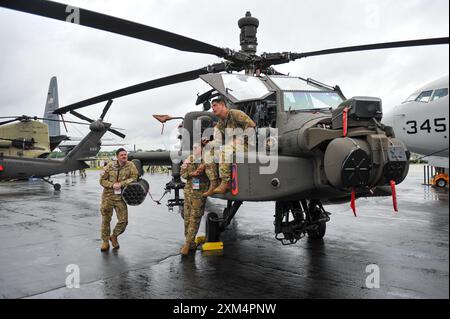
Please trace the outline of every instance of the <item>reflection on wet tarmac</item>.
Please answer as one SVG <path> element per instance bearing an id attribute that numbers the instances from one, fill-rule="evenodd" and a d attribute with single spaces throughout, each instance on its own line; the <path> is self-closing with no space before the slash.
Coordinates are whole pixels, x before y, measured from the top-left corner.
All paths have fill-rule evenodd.
<path id="1" fill-rule="evenodd" d="M 393 213 L 391 197 L 361 198 L 357 200 L 358 218 L 354 217 L 348 204 L 325 206 L 332 213 L 325 238 L 319 242 L 304 238 L 294 245 L 284 246 L 274 239 L 273 221 L 274 203 L 244 203 L 229 227 L 223 234 L 224 250 L 203 252 L 199 250 L 185 258 L 178 254 L 183 241 L 183 223 L 177 211 L 169 213 L 164 205 L 157 205 L 148 199 L 143 205 L 129 208 L 130 223 L 124 235 L 119 238 L 121 245 L 119 250 L 100 253 L 99 227 L 100 221 L 99 209 L 101 188 L 98 183 L 98 172 L 89 171 L 86 179 L 70 175 L 60 174 L 53 179 L 62 185 L 61 192 L 55 192 L 50 185 L 37 181 L 23 181 L 0 184 L 0 296 L 4 298 L 279 298 L 449 298 L 448 255 L 448 189 L 444 191 L 421 185 L 422 168 L 413 166 L 406 181 L 398 186 L 399 213 Z M 65 288 L 67 264 L 79 265 L 81 285 L 79 289 Z M 159 199 L 169 176 L 157 175 L 146 175 L 153 197 Z M 380 267 L 380 289 L 366 288 L 366 265 L 375 264 Z M 225 206 L 224 202 L 214 199 L 207 202 L 207 211 L 220 213 Z"/>

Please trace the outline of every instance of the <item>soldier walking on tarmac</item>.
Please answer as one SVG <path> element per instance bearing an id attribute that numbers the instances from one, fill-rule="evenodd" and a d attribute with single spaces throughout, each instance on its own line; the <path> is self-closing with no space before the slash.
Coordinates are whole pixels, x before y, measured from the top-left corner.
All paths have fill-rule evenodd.
<path id="1" fill-rule="evenodd" d="M 125 149 L 119 148 L 116 152 L 117 160 L 109 162 L 104 168 L 100 177 L 100 183 L 103 188 L 102 199 L 100 211 L 102 216 L 101 235 L 103 242 L 101 246 L 101 251 L 109 251 L 109 242 L 110 240 L 114 249 L 118 249 L 119 245 L 117 237 L 124 232 L 128 222 L 128 212 L 126 203 L 122 200 L 122 191 L 125 186 L 137 180 L 139 174 L 134 164 L 128 161 L 128 154 Z M 113 213 L 113 209 L 115 209 L 118 221 L 112 233 L 110 230 L 110 224 Z"/>
<path id="2" fill-rule="evenodd" d="M 202 217 L 204 213 L 206 198 L 202 197 L 202 193 L 208 189 L 209 181 L 205 173 L 205 165 L 202 161 L 202 143 L 194 143 L 193 148 L 193 152 L 184 162 L 181 167 L 181 175 L 186 181 L 184 189 L 184 209 L 185 239 L 185 243 L 179 252 L 184 255 L 188 255 L 189 251 L 196 249 L 195 238 L 199 228 Z"/>

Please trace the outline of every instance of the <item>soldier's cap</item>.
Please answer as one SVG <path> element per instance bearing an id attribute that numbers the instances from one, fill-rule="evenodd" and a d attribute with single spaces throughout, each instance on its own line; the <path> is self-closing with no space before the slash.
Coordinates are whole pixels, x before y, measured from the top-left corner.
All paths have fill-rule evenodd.
<path id="1" fill-rule="evenodd" d="M 117 149 L 115 154 L 116 154 L 117 157 L 121 151 L 122 153 L 123 151 L 127 152 L 126 149 L 122 148 L 118 148 L 120 149 Z"/>

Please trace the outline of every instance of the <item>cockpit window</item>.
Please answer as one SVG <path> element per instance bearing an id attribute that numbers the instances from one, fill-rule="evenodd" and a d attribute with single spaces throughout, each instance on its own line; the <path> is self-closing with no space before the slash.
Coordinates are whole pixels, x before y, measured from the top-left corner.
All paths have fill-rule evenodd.
<path id="1" fill-rule="evenodd" d="M 300 91 L 294 91 L 290 92 L 283 92 L 284 106 L 284 111 L 306 110 L 324 108 L 335 108 L 343 101 L 341 97 L 335 92 L 331 92 L 320 91 L 316 92 Z"/>
<path id="2" fill-rule="evenodd" d="M 225 74 L 221 74 L 225 88 L 228 94 L 240 101 L 247 100 L 255 99 L 259 99 L 271 93 L 268 89 L 259 78 L 250 76 L 243 75 Z"/>
<path id="3" fill-rule="evenodd" d="M 414 101 L 415 101 L 419 94 L 419 92 L 416 92 L 412 94 L 401 103 L 404 103 Z"/>
<path id="4" fill-rule="evenodd" d="M 428 103 L 430 100 L 431 96 L 433 92 L 432 90 L 427 90 L 429 91 L 424 91 L 419 94 L 419 96 L 414 100 L 418 102 Z"/>
<path id="5" fill-rule="evenodd" d="M 314 86 L 309 84 L 306 81 L 299 78 L 282 76 L 270 76 L 270 78 L 275 84 L 277 86 L 282 90 L 293 91 L 307 90 L 308 91 L 317 91 L 321 90 Z"/>
<path id="6" fill-rule="evenodd" d="M 435 101 L 435 100 L 439 99 L 448 95 L 448 89 L 446 88 L 440 88 L 442 89 L 437 89 L 435 90 L 433 95 L 431 99 L 431 101 Z"/>

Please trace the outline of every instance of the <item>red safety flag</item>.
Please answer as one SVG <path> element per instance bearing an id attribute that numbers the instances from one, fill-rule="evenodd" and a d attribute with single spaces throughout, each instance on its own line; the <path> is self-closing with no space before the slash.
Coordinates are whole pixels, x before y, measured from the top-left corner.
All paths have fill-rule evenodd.
<path id="1" fill-rule="evenodd" d="M 397 198 L 396 191 L 396 185 L 395 181 L 391 180 L 390 183 L 392 193 L 392 197 L 394 210 L 396 212 L 398 212 Z"/>
<path id="2" fill-rule="evenodd" d="M 354 189 L 352 189 L 351 196 L 351 201 L 350 206 L 352 209 L 355 217 L 357 217 L 356 210 L 356 193 Z"/>
<path id="3" fill-rule="evenodd" d="M 348 113 L 349 109 L 348 107 L 344 107 L 342 116 L 343 124 L 343 136 L 345 137 L 347 136 L 348 124 Z"/>

